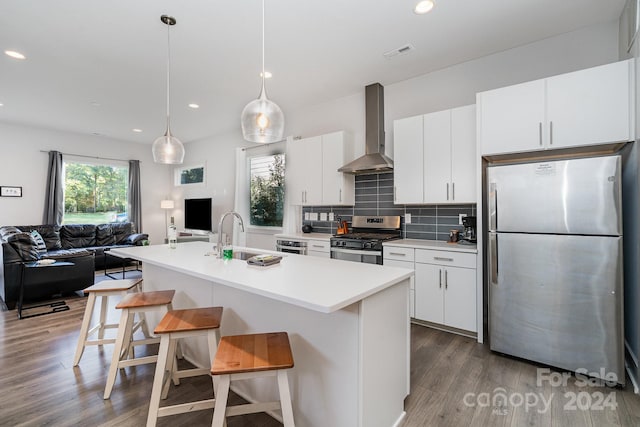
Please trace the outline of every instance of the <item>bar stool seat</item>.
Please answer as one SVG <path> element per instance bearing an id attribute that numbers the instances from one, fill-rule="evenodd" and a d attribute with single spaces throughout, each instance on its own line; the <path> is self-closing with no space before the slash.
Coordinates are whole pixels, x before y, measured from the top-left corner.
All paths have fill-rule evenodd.
<path id="1" fill-rule="evenodd" d="M 84 294 L 89 296 L 88 297 L 77 346 L 73 362 L 73 366 L 78 366 L 86 346 L 109 344 L 114 343 L 116 339 L 104 339 L 104 334 L 106 329 L 117 328 L 119 324 L 107 324 L 106 321 L 108 309 L 108 300 L 110 296 L 123 296 L 132 291 L 137 292 L 141 292 L 142 278 L 137 279 L 115 280 L 102 281 L 84 289 Z M 99 318 L 99 322 L 90 329 L 90 324 L 95 306 L 98 297 L 101 297 L 101 302 Z M 134 331 L 141 327 L 147 338 L 149 334 L 146 322 L 140 320 L 134 327 Z M 88 338 L 97 331 L 98 333 L 98 340 L 92 340 Z"/>
<path id="2" fill-rule="evenodd" d="M 145 312 L 155 311 L 163 309 L 167 311 L 172 310 L 172 301 L 175 294 L 175 290 L 166 290 L 164 291 L 143 292 L 127 294 L 116 306 L 116 309 L 122 310 L 112 359 L 108 374 L 104 395 L 103 399 L 109 399 L 116 379 L 118 369 L 130 366 L 136 366 L 141 364 L 156 363 L 158 355 L 135 358 L 131 351 L 134 345 L 138 345 L 158 343 L 161 339 L 158 337 L 146 338 L 142 340 L 132 340 L 134 315 L 137 313 L 143 318 L 146 324 Z"/>
<path id="3" fill-rule="evenodd" d="M 214 413 L 212 427 L 223 427 L 227 416 L 232 416 L 281 409 L 284 427 L 294 427 L 294 423 L 288 379 L 286 370 L 293 367 L 294 363 L 287 332 L 239 335 L 222 337 L 210 371 L 214 377 L 215 401 Z M 227 403 L 230 381 L 261 377 L 276 376 L 278 383 L 280 401 L 239 405 L 227 407 Z"/>
<path id="4" fill-rule="evenodd" d="M 169 390 L 171 378 L 177 386 L 181 378 L 203 375 L 211 375 L 209 368 L 199 368 L 178 370 L 176 360 L 176 349 L 178 340 L 187 337 L 205 336 L 208 342 L 209 360 L 213 360 L 220 338 L 219 331 L 223 310 L 222 306 L 168 311 L 155 329 L 153 334 L 160 335 L 160 345 L 151 396 L 147 422 L 147 426 L 155 426 L 159 417 L 214 408 L 215 399 L 211 399 L 168 406 L 160 407 L 160 398 L 165 399 Z"/>

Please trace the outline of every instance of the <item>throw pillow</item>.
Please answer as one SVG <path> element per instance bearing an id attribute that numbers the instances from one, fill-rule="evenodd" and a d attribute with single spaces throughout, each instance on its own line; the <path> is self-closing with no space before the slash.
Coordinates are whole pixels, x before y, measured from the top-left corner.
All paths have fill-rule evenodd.
<path id="1" fill-rule="evenodd" d="M 31 233 L 30 233 L 36 245 L 36 248 L 39 254 L 41 255 L 47 252 L 47 250 L 45 242 L 43 238 L 37 230 L 32 230 Z"/>

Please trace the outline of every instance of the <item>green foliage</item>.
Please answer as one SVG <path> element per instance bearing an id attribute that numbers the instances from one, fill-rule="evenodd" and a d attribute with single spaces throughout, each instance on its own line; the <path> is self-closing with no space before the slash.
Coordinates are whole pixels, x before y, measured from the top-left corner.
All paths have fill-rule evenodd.
<path id="1" fill-rule="evenodd" d="M 272 156 L 273 160 L 269 166 L 269 170 L 268 174 L 252 174 L 250 184 L 250 224 L 258 226 L 267 226 L 282 227 L 284 207 L 284 155 L 281 154 Z"/>
<path id="2" fill-rule="evenodd" d="M 126 167 L 118 167 L 99 165 L 93 165 L 77 163 L 65 163 L 65 222 L 69 223 L 67 214 L 89 214 L 98 213 L 100 218 L 108 214 L 110 218 L 115 213 L 125 212 L 127 205 L 127 191 L 128 171 Z M 87 215 L 87 219 L 92 218 Z"/>

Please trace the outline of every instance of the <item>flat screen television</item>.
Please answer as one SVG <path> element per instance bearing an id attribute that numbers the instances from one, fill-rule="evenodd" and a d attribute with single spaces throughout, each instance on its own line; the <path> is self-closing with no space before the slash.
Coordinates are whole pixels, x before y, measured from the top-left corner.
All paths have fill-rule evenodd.
<path id="1" fill-rule="evenodd" d="M 212 198 L 201 198 L 199 199 L 185 199 L 185 229 L 190 230 L 203 231 L 212 232 Z"/>

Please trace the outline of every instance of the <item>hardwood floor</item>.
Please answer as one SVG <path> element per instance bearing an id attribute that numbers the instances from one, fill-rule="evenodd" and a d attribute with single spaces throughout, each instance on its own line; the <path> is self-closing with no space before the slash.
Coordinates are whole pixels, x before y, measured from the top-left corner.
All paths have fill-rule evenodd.
<path id="1" fill-rule="evenodd" d="M 491 353 L 486 345 L 477 344 L 474 340 L 419 326 L 412 325 L 411 393 L 405 403 L 407 414 L 404 427 L 452 426 L 640 426 L 640 397 L 633 394 L 630 384 L 625 388 L 578 387 L 573 377 L 563 387 L 551 387 L 546 381 L 541 388 L 537 386 L 537 365 Z M 140 426 L 145 424 L 155 365 L 144 365 L 120 371 L 110 401 L 102 398 L 113 345 L 87 348 L 78 367 L 71 367 L 86 298 L 64 298 L 71 310 L 18 321 L 15 310 L 0 313 L 0 425 L 15 426 L 70 426 L 77 425 Z M 179 387 L 172 386 L 167 403 L 204 398 L 211 394 L 211 380 L 205 377 L 184 379 Z M 210 411 L 202 411 L 159 419 L 158 426 L 190 425 L 195 426 L 209 426 L 212 418 Z M 266 427 L 282 425 L 265 414 L 229 418 L 228 427 Z M 566 410 L 567 399 L 564 393 L 584 393 L 577 405 L 587 404 L 587 397 L 592 401 L 591 410 Z M 599 393 L 616 401 L 617 408 L 593 409 Z M 511 399 L 506 406 L 494 408 L 490 400 L 501 392 Z M 137 349 L 151 353 L 157 349 L 157 345 Z M 550 403 L 547 411 L 540 398 L 540 394 Z M 528 409 L 519 401 L 521 397 L 532 405 Z M 240 399 L 234 395 L 232 403 L 240 403 Z"/>

